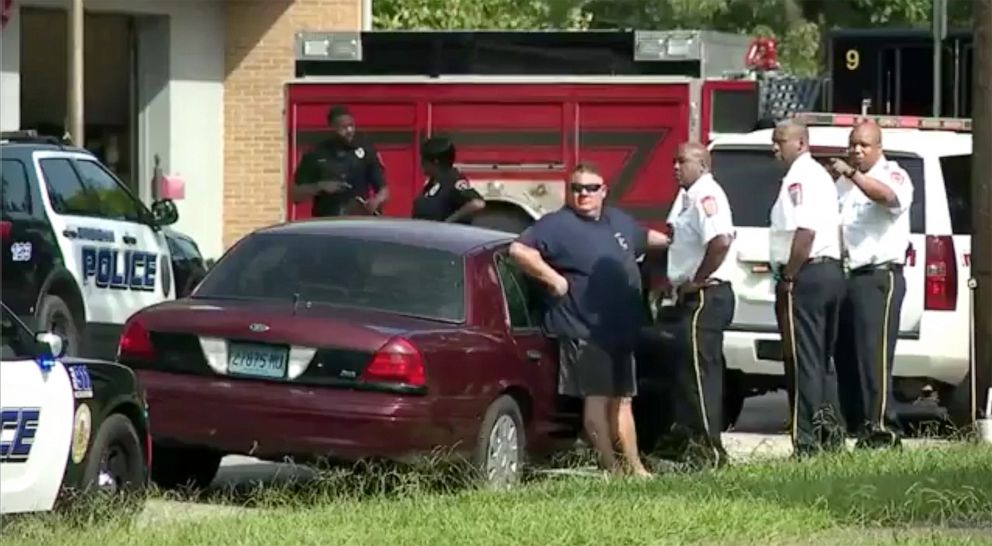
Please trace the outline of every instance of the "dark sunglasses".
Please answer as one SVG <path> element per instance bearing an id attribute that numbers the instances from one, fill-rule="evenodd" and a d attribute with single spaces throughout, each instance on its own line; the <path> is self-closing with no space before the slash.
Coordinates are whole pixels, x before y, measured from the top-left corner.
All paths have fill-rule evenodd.
<path id="1" fill-rule="evenodd" d="M 570 183 L 570 192 L 578 194 L 585 192 L 586 193 L 595 193 L 599 191 L 603 186 L 603 184 L 590 184 Z"/>

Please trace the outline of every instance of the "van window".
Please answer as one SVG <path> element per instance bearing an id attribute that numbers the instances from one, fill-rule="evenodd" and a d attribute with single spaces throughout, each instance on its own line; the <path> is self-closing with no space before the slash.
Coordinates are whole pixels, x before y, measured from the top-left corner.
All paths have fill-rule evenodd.
<path id="1" fill-rule="evenodd" d="M 727 194 L 731 206 L 736 227 L 770 227 L 770 211 L 777 198 L 785 168 L 777 162 L 770 149 L 715 149 L 712 153 L 712 172 Z M 925 186 L 923 160 L 919 157 L 911 154 L 889 153 L 885 156 L 906 170 L 914 186 L 914 197 L 910 212 L 911 231 L 915 233 L 925 233 Z M 831 154 L 814 153 L 817 160 L 829 159 Z"/>
<path id="2" fill-rule="evenodd" d="M 942 174 L 946 190 L 952 228 L 954 234 L 973 235 L 972 216 L 972 199 L 971 190 L 972 168 L 972 154 L 967 155 L 947 156 L 940 159 Z"/>

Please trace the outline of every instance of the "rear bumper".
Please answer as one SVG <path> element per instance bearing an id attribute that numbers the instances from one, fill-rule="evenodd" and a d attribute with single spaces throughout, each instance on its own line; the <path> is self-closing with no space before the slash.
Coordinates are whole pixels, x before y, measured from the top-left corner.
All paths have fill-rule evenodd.
<path id="1" fill-rule="evenodd" d="M 894 377 L 921 378 L 930 378 L 955 386 L 962 381 L 968 370 L 967 346 L 933 340 L 917 340 L 901 339 L 897 341 L 893 370 Z M 762 344 L 775 345 L 781 344 L 779 334 L 736 331 L 725 332 L 724 353 L 728 369 L 739 370 L 747 374 L 762 375 L 784 375 L 784 366 L 782 361 L 759 359 L 759 348 Z"/>
<path id="2" fill-rule="evenodd" d="M 427 396 L 407 396 L 394 394 L 301 386 L 213 377 L 201 377 L 150 371 L 138 371 L 139 378 L 147 390 L 152 436 L 156 443 L 205 447 L 229 454 L 243 454 L 265 459 L 288 457 L 324 456 L 345 460 L 373 457 L 404 459 L 455 443 L 453 419 L 438 420 L 432 419 L 432 399 Z"/>

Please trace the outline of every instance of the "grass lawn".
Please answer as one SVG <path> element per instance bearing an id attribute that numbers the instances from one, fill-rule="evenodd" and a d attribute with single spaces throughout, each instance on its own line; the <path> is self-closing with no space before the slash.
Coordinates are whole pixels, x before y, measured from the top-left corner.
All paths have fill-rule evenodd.
<path id="1" fill-rule="evenodd" d="M 393 475 L 328 475 L 300 490 L 268 489 L 226 500 L 250 507 L 207 517 L 163 519 L 110 517 L 94 523 L 82 514 L 30 516 L 7 520 L 2 533 L 3 546 L 50 544 L 94 545 L 153 544 L 487 545 L 678 544 L 844 545 L 877 544 L 992 544 L 992 448 L 968 444 L 898 452 L 846 454 L 802 462 L 772 461 L 732 467 L 718 471 L 670 475 L 647 481 L 575 477 L 540 478 L 505 493 L 461 487 L 439 492 L 437 477 Z"/>

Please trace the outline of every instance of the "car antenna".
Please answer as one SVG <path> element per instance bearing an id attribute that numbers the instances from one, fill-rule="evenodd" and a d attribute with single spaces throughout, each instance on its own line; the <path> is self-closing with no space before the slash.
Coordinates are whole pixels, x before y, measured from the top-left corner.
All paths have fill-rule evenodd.
<path id="1" fill-rule="evenodd" d="M 297 311 L 297 307 L 299 302 L 299 298 L 300 296 L 298 292 L 293 294 L 293 315 L 295 316 Z"/>

